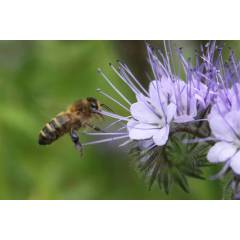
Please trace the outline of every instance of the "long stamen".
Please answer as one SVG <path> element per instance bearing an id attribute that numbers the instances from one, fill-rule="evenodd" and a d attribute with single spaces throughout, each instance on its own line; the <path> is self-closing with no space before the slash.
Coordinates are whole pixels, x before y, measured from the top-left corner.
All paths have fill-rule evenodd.
<path id="1" fill-rule="evenodd" d="M 103 143 L 110 142 L 126 138 L 128 138 L 128 135 L 123 136 L 104 139 L 90 142 L 85 143 L 81 144 L 84 146 L 91 145 L 99 144 Z"/>
<path id="2" fill-rule="evenodd" d="M 112 97 L 106 93 L 101 90 L 102 89 L 97 89 L 98 92 L 106 97 L 116 103 L 124 109 L 129 112 L 130 112 L 128 108 Z"/>
<path id="3" fill-rule="evenodd" d="M 168 42 L 168 46 L 170 59 L 170 63 L 173 69 L 173 73 L 175 76 L 176 73 L 174 60 L 175 58 L 173 56 L 172 48 L 170 39 Z"/>
<path id="4" fill-rule="evenodd" d="M 126 133 L 114 132 L 101 133 L 95 132 L 84 132 L 85 135 L 94 136 L 106 136 L 111 135 L 109 136 L 114 135 L 126 135 Z"/>
<path id="5" fill-rule="evenodd" d="M 115 121 L 110 124 L 106 127 L 103 129 L 105 130 L 109 129 L 115 125 L 122 122 L 122 120 L 119 120 Z"/>
<path id="6" fill-rule="evenodd" d="M 128 140 L 123 143 L 119 145 L 119 147 L 123 147 L 127 145 L 132 142 L 134 141 L 130 139 L 131 140 Z"/>
<path id="7" fill-rule="evenodd" d="M 119 128 L 115 131 L 119 132 L 123 130 L 127 129 L 127 126 L 124 126 Z"/>
<path id="8" fill-rule="evenodd" d="M 168 68 L 170 74 L 171 72 L 171 67 L 169 59 L 168 50 L 167 51 L 166 41 L 165 40 L 163 41 L 164 45 L 165 53 L 167 61 L 167 64 Z"/>
<path id="9" fill-rule="evenodd" d="M 134 126 L 128 127 L 132 129 L 146 130 L 152 130 L 161 129 L 161 127 L 160 126 L 156 126 L 152 125 L 154 126 L 150 128 L 146 128 L 140 127 L 142 128 Z"/>
<path id="10" fill-rule="evenodd" d="M 159 53 L 162 59 L 162 63 L 157 56 L 155 56 L 157 63 L 158 64 L 157 66 L 158 68 L 158 65 L 161 66 L 162 66 L 162 67 L 165 71 L 167 76 L 169 76 L 171 74 L 171 70 L 169 70 L 168 64 L 165 56 L 161 50 L 159 48 L 158 51 L 158 55 Z"/>
<path id="11" fill-rule="evenodd" d="M 134 75 L 127 66 L 119 61 L 118 61 L 120 65 L 132 78 L 135 82 L 142 90 L 147 96 L 149 95 L 145 88 L 143 87 L 139 80 L 138 81 Z"/>
<path id="12" fill-rule="evenodd" d="M 122 97 L 125 102 L 129 104 L 130 107 L 131 103 L 116 87 L 109 79 L 102 71 L 101 69 L 98 69 L 98 73 L 102 75 L 103 77 L 112 88 Z"/>
<path id="13" fill-rule="evenodd" d="M 130 115 L 129 117 L 125 117 L 112 113 L 101 110 L 102 111 L 96 111 L 99 113 L 103 115 L 104 115 L 120 120 L 125 121 L 129 121 Z"/>
<path id="14" fill-rule="evenodd" d="M 187 76 L 187 69 L 189 68 L 188 63 L 184 57 L 182 51 L 182 49 L 180 48 L 176 50 L 178 51 L 177 52 L 182 64 L 183 68 L 184 71 Z"/>
<path id="15" fill-rule="evenodd" d="M 230 57 L 230 58 L 232 62 L 232 66 L 233 64 L 234 70 L 238 81 L 240 78 L 239 73 L 235 62 L 233 52 L 232 53 Z M 238 102 L 238 107 L 240 110 L 240 100 L 239 91 L 235 83 L 233 83 L 233 87 L 235 92 L 236 98 Z"/>
<path id="16" fill-rule="evenodd" d="M 141 93 L 141 92 L 132 82 L 129 78 L 129 77 L 123 68 L 119 67 L 118 70 L 116 70 L 117 73 L 120 77 L 129 87 L 136 95 L 140 95 Z"/>
<path id="17" fill-rule="evenodd" d="M 139 91 L 128 78 L 121 70 L 119 71 L 112 65 L 114 64 L 109 63 L 109 65 L 113 70 L 122 80 L 135 94 L 139 94 L 140 93 Z"/>

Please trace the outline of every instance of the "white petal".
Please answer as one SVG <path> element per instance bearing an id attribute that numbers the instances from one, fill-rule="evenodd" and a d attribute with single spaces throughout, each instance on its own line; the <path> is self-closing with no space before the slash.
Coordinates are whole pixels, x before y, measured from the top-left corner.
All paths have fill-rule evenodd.
<path id="1" fill-rule="evenodd" d="M 176 112 L 176 105 L 174 103 L 170 103 L 167 107 L 167 121 L 169 124 L 172 120 Z"/>
<path id="2" fill-rule="evenodd" d="M 231 129 L 226 121 L 226 118 L 218 114 L 214 111 L 215 112 L 211 112 L 208 116 L 208 120 L 210 125 L 211 130 L 213 134 L 216 138 L 223 139 L 227 141 L 235 141 L 236 139 L 236 137 L 232 129 Z"/>
<path id="3" fill-rule="evenodd" d="M 169 125 L 166 125 L 166 126 L 161 129 L 160 129 L 154 133 L 153 138 L 154 143 L 159 146 L 161 146 L 165 144 L 167 142 L 169 134 Z"/>
<path id="4" fill-rule="evenodd" d="M 166 92 L 166 88 L 164 89 L 162 88 L 161 83 L 159 80 L 150 82 L 149 92 L 151 104 L 154 106 L 159 113 L 162 113 L 163 109 L 163 105 L 166 105 L 167 101 L 167 99 L 166 97 L 168 93 L 163 91 L 165 90 Z"/>
<path id="5" fill-rule="evenodd" d="M 162 76 L 161 81 L 160 80 L 162 88 L 166 89 L 166 92 L 170 93 L 168 94 L 173 94 L 174 89 L 173 87 L 173 83 L 171 78 L 166 76 Z"/>
<path id="6" fill-rule="evenodd" d="M 238 151 L 233 157 L 231 160 L 231 161 L 230 165 L 233 170 L 236 174 L 240 174 L 240 151 Z"/>
<path id="7" fill-rule="evenodd" d="M 225 142 L 218 142 L 212 147 L 210 149 L 207 156 L 208 161 L 213 162 L 211 163 L 223 162 L 227 160 L 233 156 L 237 150 L 237 148 L 235 145 Z"/>
<path id="8" fill-rule="evenodd" d="M 139 122 L 133 119 L 132 119 L 130 120 L 129 120 L 127 124 L 127 127 L 130 131 L 134 126 L 135 128 L 135 124 L 136 126 Z"/>
<path id="9" fill-rule="evenodd" d="M 139 122 L 154 124 L 158 124 L 160 120 L 158 116 L 147 106 L 147 103 L 142 102 L 139 102 L 132 104 L 130 110 L 132 115 L 135 119 L 141 121 Z"/>
<path id="10" fill-rule="evenodd" d="M 239 122 L 240 116 L 240 111 L 232 111 L 228 113 L 227 113 L 225 117 L 227 122 L 229 123 L 229 124 L 234 130 L 237 135 L 240 136 L 240 120 Z"/>
<path id="11" fill-rule="evenodd" d="M 144 102 L 147 101 L 145 102 L 150 101 L 150 99 L 142 94 L 143 93 L 138 93 L 140 94 L 136 95 L 137 102 Z"/>
<path id="12" fill-rule="evenodd" d="M 134 140 L 142 140 L 152 138 L 152 136 L 160 129 L 153 126 L 154 125 L 146 124 L 138 124 L 130 128 L 128 128 L 129 130 L 129 138 L 133 139 Z"/>

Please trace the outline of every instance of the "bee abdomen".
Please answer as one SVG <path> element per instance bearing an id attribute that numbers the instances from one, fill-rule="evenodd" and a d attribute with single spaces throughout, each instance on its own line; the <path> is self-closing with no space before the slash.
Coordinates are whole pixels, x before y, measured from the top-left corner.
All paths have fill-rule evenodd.
<path id="1" fill-rule="evenodd" d="M 45 125 L 45 126 L 41 131 L 39 135 L 39 144 L 41 145 L 45 145 L 50 144 L 66 133 L 68 132 L 68 127 L 70 120 L 69 116 L 65 114 L 65 115 L 63 114 L 58 116 Z"/>

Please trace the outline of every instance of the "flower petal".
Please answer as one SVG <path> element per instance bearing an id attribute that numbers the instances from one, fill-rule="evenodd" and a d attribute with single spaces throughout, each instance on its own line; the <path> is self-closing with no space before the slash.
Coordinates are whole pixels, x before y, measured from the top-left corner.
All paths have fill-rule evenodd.
<path id="1" fill-rule="evenodd" d="M 239 151 L 232 157 L 230 165 L 233 170 L 236 174 L 240 174 L 240 151 Z"/>
<path id="2" fill-rule="evenodd" d="M 150 101 L 150 99 L 142 94 L 143 93 L 138 93 L 140 94 L 136 95 L 137 102 L 146 102 Z"/>
<path id="3" fill-rule="evenodd" d="M 240 120 L 239 122 L 240 116 L 240 111 L 232 111 L 228 113 L 227 113 L 225 117 L 227 122 L 228 122 L 232 129 L 234 129 L 235 134 L 237 134 L 239 136 L 240 136 Z M 239 139 L 240 138 L 236 136 L 235 137 L 239 140 Z"/>
<path id="4" fill-rule="evenodd" d="M 133 119 L 132 119 L 128 121 L 127 126 L 127 127 L 129 131 L 139 123 L 139 122 Z"/>
<path id="5" fill-rule="evenodd" d="M 159 146 L 161 146 L 165 144 L 167 142 L 169 134 L 169 125 L 166 125 L 166 126 L 161 129 L 160 129 L 154 133 L 153 138 L 154 143 Z"/>
<path id="6" fill-rule="evenodd" d="M 128 130 L 129 128 L 129 138 L 135 140 L 142 140 L 152 138 L 152 137 L 155 133 L 159 131 L 159 128 L 157 128 L 152 125 L 148 124 L 144 124 L 140 123 L 141 124 L 136 124 L 136 125 L 130 128 L 129 126 Z"/>
<path id="7" fill-rule="evenodd" d="M 226 121 L 226 117 L 224 120 L 224 116 L 222 116 L 214 111 L 215 112 L 212 112 L 208 115 L 208 119 L 212 133 L 215 137 L 219 139 L 223 139 L 231 142 L 236 140 L 236 137 L 233 131 Z"/>
<path id="8" fill-rule="evenodd" d="M 159 80 L 155 80 L 150 83 L 149 92 L 151 104 L 152 104 L 160 115 L 163 116 L 165 112 L 164 113 L 165 109 L 163 108 L 165 108 L 167 101 L 167 92 L 164 92 L 164 90 L 161 85 L 161 83 Z"/>
<path id="9" fill-rule="evenodd" d="M 237 150 L 237 148 L 235 145 L 225 142 L 218 142 L 212 147 L 210 149 L 207 155 L 207 160 L 213 163 L 223 162 L 227 160 L 233 156 Z"/>
<path id="10" fill-rule="evenodd" d="M 173 118 L 176 113 L 176 105 L 174 103 L 170 103 L 167 107 L 167 123 L 170 123 L 171 122 Z"/>
<path id="11" fill-rule="evenodd" d="M 158 124 L 160 120 L 158 116 L 147 106 L 147 103 L 142 102 L 139 102 L 132 104 L 130 110 L 132 115 L 135 119 L 141 121 L 139 122 L 154 124 Z"/>

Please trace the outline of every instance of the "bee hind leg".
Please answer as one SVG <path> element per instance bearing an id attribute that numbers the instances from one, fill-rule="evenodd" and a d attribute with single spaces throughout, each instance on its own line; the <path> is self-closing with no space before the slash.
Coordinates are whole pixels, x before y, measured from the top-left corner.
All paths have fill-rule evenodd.
<path id="1" fill-rule="evenodd" d="M 81 142 L 80 144 L 78 133 L 76 129 L 71 129 L 70 134 L 72 141 L 74 144 L 76 148 L 81 154 L 82 157 L 83 154 L 83 148 Z"/>

